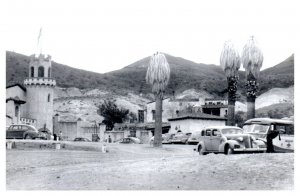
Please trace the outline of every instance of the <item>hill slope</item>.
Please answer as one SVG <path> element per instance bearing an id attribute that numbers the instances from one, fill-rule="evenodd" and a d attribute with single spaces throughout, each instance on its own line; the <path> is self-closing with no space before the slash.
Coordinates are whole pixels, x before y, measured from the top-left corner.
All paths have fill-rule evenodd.
<path id="1" fill-rule="evenodd" d="M 129 92 L 137 94 L 147 94 L 151 92 L 150 87 L 146 84 L 145 77 L 149 60 L 149 56 L 121 69 L 103 74 L 76 69 L 68 66 L 53 62 L 53 74 L 59 87 L 76 87 L 82 89 L 98 89 L 110 91 L 123 95 Z M 219 96 L 224 97 L 226 93 L 226 87 L 227 85 L 225 76 L 220 66 L 212 65 L 200 64 L 178 57 L 176 57 L 166 54 L 169 63 L 171 68 L 171 74 L 170 83 L 166 91 L 170 96 L 174 90 L 176 94 L 182 92 L 187 89 L 203 90 L 215 96 Z M 294 85 L 294 55 L 277 65 L 261 72 L 261 76 L 259 81 L 261 90 L 260 93 L 263 93 L 270 89 L 276 87 L 285 88 Z M 24 79 L 28 74 L 29 57 L 21 54 L 6 51 L 6 79 L 7 85 L 18 82 L 22 84 Z M 244 86 L 245 76 L 245 72 L 239 72 L 240 80 L 238 84 L 239 93 L 243 102 L 245 91 Z"/>

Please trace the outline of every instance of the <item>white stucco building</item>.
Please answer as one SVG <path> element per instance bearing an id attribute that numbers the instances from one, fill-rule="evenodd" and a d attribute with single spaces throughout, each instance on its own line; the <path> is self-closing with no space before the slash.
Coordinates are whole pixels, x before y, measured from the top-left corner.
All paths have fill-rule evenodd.
<path id="1" fill-rule="evenodd" d="M 178 116 L 178 113 L 183 111 L 186 110 L 192 110 L 189 112 L 201 112 L 201 105 L 205 103 L 203 103 L 197 99 L 181 99 L 167 98 L 163 100 L 162 122 L 168 122 L 168 119 L 174 117 Z M 146 112 L 146 122 L 154 122 L 155 120 L 155 101 L 151 102 L 150 101 L 147 105 Z"/>
<path id="2" fill-rule="evenodd" d="M 168 119 L 170 123 L 171 127 L 169 131 L 169 133 L 176 133 L 180 130 L 181 132 L 188 133 L 192 133 L 196 131 L 200 131 L 204 129 L 205 127 L 210 126 L 225 126 L 226 122 L 227 119 L 223 117 L 201 113 L 196 113 L 198 114 L 189 114 L 173 118 Z"/>

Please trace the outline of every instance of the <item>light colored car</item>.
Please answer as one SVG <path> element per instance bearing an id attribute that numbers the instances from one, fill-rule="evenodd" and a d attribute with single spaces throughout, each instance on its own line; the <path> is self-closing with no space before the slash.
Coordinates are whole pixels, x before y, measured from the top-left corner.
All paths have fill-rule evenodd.
<path id="1" fill-rule="evenodd" d="M 73 140 L 76 142 L 91 142 L 89 139 L 81 137 L 78 137 Z"/>
<path id="2" fill-rule="evenodd" d="M 172 138 L 173 138 L 175 134 L 167 133 L 166 134 L 162 134 L 162 144 L 169 144 L 172 142 L 170 142 Z M 154 140 L 154 136 L 153 135 L 150 139 L 150 145 L 153 145 Z"/>
<path id="3" fill-rule="evenodd" d="M 140 139 L 139 139 L 135 137 L 126 137 L 124 138 L 123 138 L 118 141 L 117 142 L 117 143 L 126 144 L 141 144 L 141 143 Z"/>
<path id="4" fill-rule="evenodd" d="M 253 118 L 255 119 L 250 119 L 245 122 L 243 128 L 244 132 L 249 134 L 265 142 L 267 146 L 267 139 L 268 135 L 274 135 L 270 142 L 273 147 L 271 147 L 270 151 L 277 152 L 294 152 L 294 122 L 289 120 L 276 119 L 266 118 Z"/>
<path id="5" fill-rule="evenodd" d="M 192 133 L 187 142 L 187 144 L 192 145 L 197 145 L 199 143 L 199 139 L 201 135 L 201 131 L 196 131 Z"/>
<path id="6" fill-rule="evenodd" d="M 174 137 L 169 141 L 174 144 L 177 143 L 186 144 L 188 140 L 192 133 L 178 132 L 180 133 L 175 134 Z"/>
<path id="7" fill-rule="evenodd" d="M 43 133 L 38 131 L 35 127 L 31 125 L 21 124 L 14 124 L 16 125 L 12 125 L 7 129 L 6 134 L 6 139 L 47 139 L 47 136 Z"/>
<path id="8" fill-rule="evenodd" d="M 232 126 L 211 126 L 213 127 L 208 127 L 201 131 L 201 135 L 199 138 L 199 142 L 197 146 L 194 150 L 198 152 L 201 156 L 211 152 L 215 153 L 234 154 L 232 153 L 261 152 L 266 152 L 266 146 L 264 142 L 260 140 L 258 140 L 254 137 L 249 134 L 245 134 L 241 128 Z"/>

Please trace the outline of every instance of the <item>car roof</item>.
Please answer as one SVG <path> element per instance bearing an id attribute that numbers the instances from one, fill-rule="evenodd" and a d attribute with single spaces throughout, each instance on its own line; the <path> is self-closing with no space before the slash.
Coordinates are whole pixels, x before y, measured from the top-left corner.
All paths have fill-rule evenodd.
<path id="1" fill-rule="evenodd" d="M 250 119 L 245 122 L 244 124 L 283 124 L 287 125 L 294 124 L 294 122 L 289 120 L 278 119 L 264 118 L 253 118 L 255 119 Z"/>
<path id="2" fill-rule="evenodd" d="M 210 126 L 203 128 L 206 129 L 224 129 L 229 128 L 242 129 L 240 127 L 232 126 Z"/>

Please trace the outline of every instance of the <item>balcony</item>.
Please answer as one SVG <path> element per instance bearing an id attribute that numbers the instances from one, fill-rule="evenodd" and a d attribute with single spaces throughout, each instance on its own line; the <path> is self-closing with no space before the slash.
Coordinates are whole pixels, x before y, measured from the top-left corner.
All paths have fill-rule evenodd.
<path id="1" fill-rule="evenodd" d="M 24 80 L 24 84 L 25 86 L 28 85 L 39 85 L 54 86 L 56 85 L 56 83 L 55 79 L 51 78 L 37 77 L 29 77 L 31 78 L 27 78 Z"/>

